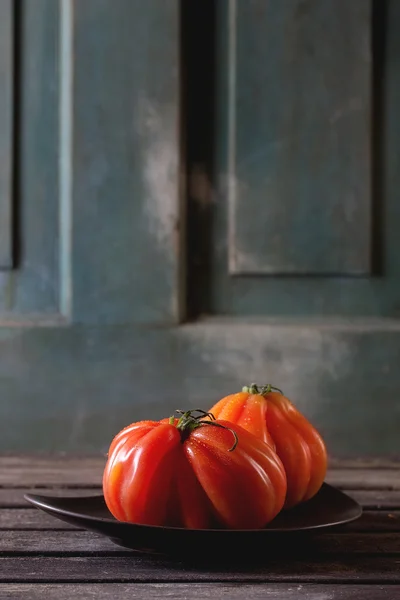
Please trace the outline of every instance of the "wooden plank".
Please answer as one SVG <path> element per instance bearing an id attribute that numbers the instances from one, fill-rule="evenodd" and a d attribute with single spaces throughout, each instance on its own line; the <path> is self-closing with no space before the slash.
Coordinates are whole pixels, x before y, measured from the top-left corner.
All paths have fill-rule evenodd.
<path id="1" fill-rule="evenodd" d="M 26 488 L 0 488 L 0 509 L 11 508 L 11 509 L 22 508 L 26 508 L 30 506 L 24 498 L 24 494 L 28 493 L 41 494 L 52 496 L 64 497 L 65 496 L 73 497 L 90 496 L 103 493 L 101 487 L 83 489 L 77 488 L 54 487 L 48 488 L 38 488 L 28 487 Z"/>
<path id="2" fill-rule="evenodd" d="M 399 557 L 346 557 L 342 559 L 306 561 L 265 559 L 264 565 L 231 562 L 230 564 L 201 562 L 197 560 L 195 565 L 188 562 L 159 559 L 142 555 L 136 557 L 133 553 L 129 556 L 83 557 L 15 557 L 0 558 L 0 583 L 33 582 L 117 582 L 194 582 L 258 582 L 335 583 L 351 583 L 355 584 L 370 583 L 400 583 Z"/>
<path id="3" fill-rule="evenodd" d="M 43 512 L 32 507 L 19 509 L 15 508 L 4 508 L 0 510 L 0 529 L 38 530 L 52 530 L 77 529 L 76 527 L 58 520 L 51 516 Z M 400 510 L 393 510 L 389 512 L 385 511 L 365 511 L 360 518 L 334 532 L 339 534 L 343 531 L 347 533 L 352 532 L 362 532 L 366 533 L 385 532 L 393 532 L 400 531 Z"/>
<path id="4" fill-rule="evenodd" d="M 0 510 L 0 530 L 57 530 L 73 530 L 81 529 L 57 519 L 48 514 L 44 513 L 43 511 L 29 508 L 23 508 L 19 509 L 13 508 L 4 508 Z"/>
<path id="5" fill-rule="evenodd" d="M 98 327 L 0 328 L 2 356 L 0 363 L 0 452 L 29 452 L 106 453 L 112 438 L 124 425 L 137 420 L 169 416 L 178 408 L 208 408 L 223 395 L 234 392 L 250 381 L 265 382 L 267 378 L 286 393 L 323 434 L 331 455 L 338 457 L 371 456 L 398 457 L 398 407 L 392 402 L 399 390 L 398 348 L 399 324 L 382 320 L 371 323 L 313 322 L 283 323 L 210 319 L 176 327 Z M 29 480 L 20 485 L 31 485 L 32 477 L 28 474 Z M 376 408 L 377 397 L 380 408 L 378 419 Z M 1 471 L 0 480 L 8 475 Z"/>
<path id="6" fill-rule="evenodd" d="M 20 556 L 27 554 L 60 554 L 65 555 L 69 554 L 80 555 L 108 555 L 124 553 L 131 553 L 131 551 L 123 549 L 112 542 L 107 538 L 91 532 L 78 530 L 70 531 L 66 530 L 62 531 L 36 531 L 34 535 L 30 531 L 10 530 L 4 530 L 1 535 L 0 544 L 0 556 L 15 554 Z M 54 521 L 55 526 L 57 527 L 57 521 Z"/>
<path id="7" fill-rule="evenodd" d="M 225 598 L 235 600 L 255 600 L 269 598 L 287 600 L 297 600 L 300 593 L 303 600 L 369 600 L 398 600 L 400 596 L 400 586 L 394 585 L 337 585 L 333 586 L 306 584 L 301 585 L 291 584 L 273 584 L 267 583 L 263 585 L 240 584 L 202 583 L 157 584 L 153 583 L 139 584 L 69 584 L 0 584 L 0 597 L 12 599 L 29 598 L 29 600 L 44 600 L 53 599 L 62 600 L 95 598 L 99 600 L 105 600 L 126 597 L 141 600 L 145 598 L 158 600 L 160 597 L 173 598 L 177 600 L 186 600 L 190 597 L 196 600 L 203 600 Z"/>
<path id="8" fill-rule="evenodd" d="M 57 484 L 67 485 L 101 486 L 102 474 L 106 461 L 104 456 L 90 458 L 86 457 L 71 457 L 65 456 L 53 457 L 37 457 L 33 458 L 15 457 L 5 457 L 0 460 L 2 467 L 0 475 L 0 485 L 4 486 L 11 485 L 16 486 L 20 485 L 24 486 L 47 486 Z"/>
<path id="9" fill-rule="evenodd" d="M 329 467 L 331 470 L 336 469 L 344 469 L 348 470 L 353 469 L 392 469 L 396 470 L 400 469 L 400 460 L 387 457 L 356 457 L 349 459 L 345 458 L 339 459 L 334 457 L 330 457 L 329 462 Z"/>
<path id="10" fill-rule="evenodd" d="M 102 494 L 101 486 L 84 489 L 78 487 L 72 488 L 59 487 L 37 488 L 30 487 L 26 488 L 0 488 L 0 508 L 27 508 L 27 503 L 22 496 L 27 493 L 33 493 L 54 496 L 88 496 Z M 363 491 L 351 490 L 346 492 L 350 496 L 359 502 L 365 509 L 372 510 L 389 510 L 400 509 L 400 491 L 377 491 L 371 490 Z"/>
<path id="11" fill-rule="evenodd" d="M 276 4 L 258 0 L 243 2 L 232 0 L 229 4 L 229 103 L 228 146 L 230 231 L 229 244 L 230 272 L 234 274 L 302 274 L 306 273 L 365 274 L 370 272 L 371 183 L 370 179 L 371 55 L 371 2 L 364 0 L 327 0 L 322 3 L 305 3 L 301 0 Z"/>
<path id="12" fill-rule="evenodd" d="M 367 509 L 372 510 L 383 510 L 400 508 L 400 490 L 392 491 L 378 491 L 370 490 L 362 491 L 350 490 L 345 492 Z"/>
<path id="13" fill-rule="evenodd" d="M 352 470 L 344 469 L 334 469 L 329 472 L 327 476 L 327 481 L 333 485 L 345 490 L 400 490 L 400 468 L 395 470 L 383 469 L 379 470 L 357 469 Z"/>
<path id="14" fill-rule="evenodd" d="M 90 468 L 96 467 L 102 459 L 98 455 L 72 454 L 61 453 L 55 454 L 17 454 L 8 452 L 0 455 L 0 465 L 8 469 L 12 469 L 16 467 L 30 468 L 39 466 L 45 469 L 55 467 L 60 469 L 69 464 L 73 467 L 77 465 L 77 461 L 84 462 Z M 335 474 L 339 474 L 343 471 L 350 473 L 354 471 L 368 472 L 377 470 L 387 472 L 390 478 L 389 471 L 400 471 L 400 459 L 387 457 L 375 458 L 364 458 L 356 457 L 352 459 L 329 457 L 329 472 Z"/>
<path id="15" fill-rule="evenodd" d="M 0 5 L 0 268 L 10 268 L 12 264 L 13 239 L 12 234 L 12 207 L 13 185 L 12 181 L 13 155 L 13 88 L 14 84 L 13 57 L 13 17 L 12 0 L 1 0 Z"/>
<path id="16" fill-rule="evenodd" d="M 60 484 L 64 485 L 101 486 L 101 479 L 106 460 L 105 456 L 92 457 L 60 456 L 49 457 L 43 456 L 32 457 L 22 456 L 2 456 L 0 460 L 1 469 L 0 478 L 0 486 L 7 486 L 27 485 L 46 486 Z M 328 483 L 345 490 L 400 490 L 400 464 L 397 469 L 355 469 L 337 468 L 329 470 L 326 479 Z"/>
<path id="17" fill-rule="evenodd" d="M 367 532 L 371 533 L 380 532 L 393 532 L 400 531 L 400 510 L 391 510 L 390 512 L 386 511 L 364 511 L 361 517 L 355 521 L 343 527 L 342 531 L 351 532 Z M 1 512 L 0 514 L 0 523 L 1 521 Z"/>
<path id="18" fill-rule="evenodd" d="M 39 530 L 33 535 L 31 531 L 15 530 L 3 530 L 0 537 L 0 552 L 3 556 L 15 553 L 19 555 L 30 554 L 77 554 L 81 555 L 100 554 L 131 553 L 130 549 L 125 550 L 111 542 L 108 538 L 86 531 L 59 531 Z M 378 554 L 383 555 L 400 554 L 400 536 L 396 533 L 342 533 L 338 534 L 328 533 L 318 536 L 303 536 L 297 539 L 293 537 L 290 541 L 290 551 L 286 539 L 274 540 L 274 549 L 275 555 L 295 557 L 333 555 L 342 556 Z M 252 548 L 234 550 L 236 556 L 241 555 L 243 560 L 252 553 Z"/>
<path id="19" fill-rule="evenodd" d="M 55 454 L 22 454 L 6 453 L 0 455 L 0 465 L 6 469 L 25 468 L 23 469 L 39 468 L 45 471 L 48 469 L 55 469 L 62 470 L 65 468 L 71 469 L 75 468 L 80 464 L 88 468 L 98 468 L 103 459 L 97 455 L 83 455 L 61 453 Z M 331 475 L 339 480 L 343 477 L 341 473 L 345 473 L 345 477 L 358 476 L 357 473 L 361 473 L 364 477 L 365 473 L 371 474 L 372 478 L 376 476 L 375 471 L 380 471 L 389 480 L 392 476 L 396 477 L 400 469 L 400 460 L 384 458 L 348 459 L 329 458 L 329 471 Z"/>
<path id="20" fill-rule="evenodd" d="M 212 248 L 210 281 L 207 286 L 213 290 L 208 295 L 210 305 L 207 312 L 238 317 L 260 315 L 286 320 L 296 316 L 300 318 L 320 316 L 329 319 L 336 315 L 353 320 L 362 315 L 369 317 L 384 315 L 389 318 L 398 314 L 400 259 L 400 239 L 398 235 L 398 191 L 400 184 L 400 177 L 396 161 L 400 139 L 399 114 L 397 107 L 400 101 L 400 75 L 397 66 L 400 53 L 400 42 L 398 34 L 400 23 L 400 4 L 395 0 L 374 3 L 373 27 L 374 31 L 374 100 L 373 137 L 375 173 L 374 189 L 373 244 L 372 250 L 374 266 L 375 277 L 233 277 L 227 274 L 225 253 L 220 242 L 227 239 L 226 212 L 226 146 L 223 126 L 216 128 L 217 165 L 212 171 L 219 173 L 219 191 L 216 195 L 218 201 L 213 204 L 213 236 L 209 244 Z M 226 123 L 226 101 L 223 91 L 219 95 L 218 117 L 221 123 Z M 365 381 L 369 381 L 370 364 L 360 355 L 360 363 L 363 367 Z M 324 7 L 326 3 L 311 2 L 303 5 Z M 280 354 L 279 340 L 273 348 Z M 347 397 L 348 387 L 343 389 L 343 396 Z M 302 199 L 302 205 L 307 204 L 307 199 Z M 313 232 L 310 224 L 305 229 Z M 347 2 L 348 7 L 357 3 Z M 362 398 L 364 392 L 357 391 Z M 225 62 L 221 68 L 224 74 Z M 292 238 L 287 245 L 291 246 Z"/>
<path id="21" fill-rule="evenodd" d="M 87 323 L 175 322 L 180 320 L 181 299 L 180 241 L 183 225 L 180 215 L 180 199 L 179 64 L 179 3 L 173 0 L 121 0 L 117 11 L 110 0 L 85 0 L 74 5 L 74 112 L 73 131 L 74 145 L 73 168 L 74 179 L 73 204 L 74 239 L 73 256 L 74 320 Z"/>

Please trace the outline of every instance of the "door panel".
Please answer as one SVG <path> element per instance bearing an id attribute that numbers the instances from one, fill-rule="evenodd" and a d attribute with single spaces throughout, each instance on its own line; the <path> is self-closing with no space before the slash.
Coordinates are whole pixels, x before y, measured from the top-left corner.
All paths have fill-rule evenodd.
<path id="1" fill-rule="evenodd" d="M 0 272 L 0 317 L 8 323 L 49 323 L 65 318 L 88 323 L 177 322 L 181 319 L 181 285 L 179 235 L 179 86 L 177 33 L 178 29 L 177 7 L 173 1 L 149 3 L 146 11 L 139 10 L 137 2 L 119 1 L 117 10 L 107 1 L 74 3 L 70 0 L 26 0 L 17 12 L 20 50 L 15 80 L 19 90 L 18 114 L 17 186 L 13 200 L 16 217 L 17 266 L 13 271 Z M 9 196 L 2 194 L 3 243 L 10 245 Z M 158 31 L 159 46 L 154 48 L 152 30 Z"/>
<path id="2" fill-rule="evenodd" d="M 86 0 L 74 3 L 74 19 L 73 164 L 73 271 L 74 287 L 73 310 L 74 320 L 87 323 L 177 323 L 181 317 L 181 249 L 179 245 L 180 210 L 179 117 L 180 109 L 179 86 L 179 3 L 174 0 L 150 0 L 144 9 L 141 1 Z"/>
<path id="3" fill-rule="evenodd" d="M 327 138 L 326 147 L 328 164 L 337 171 L 336 184 L 326 176 L 327 194 L 332 193 L 332 204 L 322 203 L 311 165 L 304 164 L 308 185 L 305 195 L 299 176 L 284 177 L 279 166 L 284 150 L 280 147 L 268 146 L 268 161 L 259 162 L 258 179 L 249 180 L 247 192 L 232 195 L 232 179 L 230 175 L 231 126 L 227 112 L 234 93 L 229 83 L 229 12 L 232 2 L 220 2 L 217 32 L 217 79 L 214 171 L 219 177 L 213 199 L 209 270 L 210 288 L 208 311 L 215 314 L 297 317 L 335 316 L 350 317 L 398 317 L 400 309 L 400 243 L 397 231 L 400 223 L 400 207 L 397 196 L 397 154 L 399 145 L 398 122 L 399 83 L 398 66 L 399 46 L 395 32 L 400 23 L 396 2 L 375 3 L 372 20 L 367 20 L 369 3 L 326 0 L 321 3 L 301 3 L 294 1 L 279 4 L 281 11 L 303 7 L 300 23 L 307 21 L 311 39 L 311 19 L 319 23 L 318 30 L 322 36 L 322 14 L 350 11 L 344 23 L 348 24 L 359 15 L 356 26 L 353 22 L 354 37 L 348 63 L 343 69 L 343 83 L 335 88 L 344 91 L 349 84 L 352 92 L 361 94 L 366 109 L 350 112 L 344 120 L 342 144 L 347 144 L 347 151 L 339 150 L 335 161 Z M 270 63 L 275 64 L 276 57 L 270 51 L 268 60 L 261 51 L 252 53 L 252 69 L 237 59 L 235 65 L 236 81 L 251 81 L 260 88 Z M 262 150 L 265 131 L 249 99 L 234 110 L 236 131 L 260 131 L 260 136 L 250 136 L 256 154 L 256 144 Z M 229 261 L 229 256 L 239 243 L 249 250 L 256 269 L 239 274 Z M 283 186 L 299 184 L 284 196 L 269 195 L 256 183 L 271 172 Z M 277 18 L 275 3 L 244 3 L 239 1 L 240 13 L 248 11 L 253 21 L 262 22 L 264 16 L 255 10 L 260 6 L 269 6 Z M 330 210 L 336 204 L 339 212 L 356 209 L 347 227 L 342 221 L 338 228 Z M 346 197 L 345 188 L 353 175 L 358 188 L 356 208 Z M 271 272 L 266 273 L 269 243 L 274 234 L 282 239 L 274 249 Z M 289 255 L 304 264 L 303 273 L 285 271 Z M 308 134 L 312 136 L 311 121 L 320 119 L 315 107 L 302 113 L 309 122 Z M 363 76 L 350 78 L 349 72 L 364 55 Z M 268 113 L 270 104 L 276 106 L 276 94 L 270 99 L 264 89 L 263 115 Z M 313 63 L 305 61 L 297 78 L 308 82 L 307 75 Z M 319 82 L 312 81 L 308 90 L 310 100 L 318 98 Z M 289 97 L 282 108 L 283 115 L 290 111 L 297 98 Z M 252 46 L 269 48 L 266 38 L 260 34 Z M 242 19 L 236 33 L 251 36 Z M 300 161 L 302 149 L 286 156 L 288 160 Z M 366 269 L 347 268 L 362 258 Z M 373 74 L 369 74 L 371 60 L 368 56 L 368 39 L 372 48 Z M 334 272 L 331 259 L 342 261 L 342 268 Z M 328 24 L 333 36 L 338 22 L 332 17 Z M 247 178 L 252 178 L 253 167 L 245 168 L 245 154 L 243 168 Z M 259 229 L 267 222 L 268 236 L 261 235 Z M 332 132 L 327 112 L 325 128 L 319 130 Z M 315 265 L 321 260 L 327 264 L 316 273 Z M 272 215 L 279 205 L 279 226 Z M 348 38 L 343 24 L 342 38 L 344 47 Z M 331 53 L 343 59 L 341 47 Z M 240 98 L 247 95 L 246 86 L 242 84 Z M 249 47 L 236 41 L 236 49 Z M 369 80 L 374 86 L 368 97 Z M 240 154 L 241 142 L 235 146 Z M 240 229 L 233 227 L 237 219 Z M 307 48 L 306 37 L 301 40 Z M 360 161 L 357 169 L 353 161 Z"/>
<path id="4" fill-rule="evenodd" d="M 231 275 L 295 274 L 350 275 L 370 274 L 371 185 L 370 169 L 372 71 L 371 42 L 371 2 L 364 0 L 342 0 L 274 2 L 229 0 L 228 5 L 228 113 L 227 117 L 228 207 L 228 241 L 229 271 Z"/>
<path id="5" fill-rule="evenodd" d="M 22 3 L 21 11 L 17 10 L 17 2 L 13 7 L 17 20 L 16 30 L 24 43 L 16 55 L 15 71 L 13 80 L 17 94 L 14 143 L 16 147 L 15 158 L 16 181 L 13 198 L 15 264 L 12 270 L 0 272 L 0 319 L 9 322 L 26 323 L 47 322 L 59 317 L 59 272 L 60 249 L 59 220 L 59 179 L 58 175 L 59 153 L 59 59 L 58 36 L 59 14 L 58 3 L 47 0 Z"/>

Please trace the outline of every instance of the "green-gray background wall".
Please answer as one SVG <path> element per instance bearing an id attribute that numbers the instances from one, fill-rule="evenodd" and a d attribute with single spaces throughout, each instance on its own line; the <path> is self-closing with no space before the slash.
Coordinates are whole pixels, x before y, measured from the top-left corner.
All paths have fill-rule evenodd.
<path id="1" fill-rule="evenodd" d="M 332 456 L 394 456 L 400 454 L 400 8 L 399 0 L 182 0 L 0 0 L 0 452 L 105 452 L 111 438 L 124 424 L 144 418 L 162 418 L 178 408 L 209 408 L 217 399 L 253 381 L 280 386 L 323 432 Z"/>

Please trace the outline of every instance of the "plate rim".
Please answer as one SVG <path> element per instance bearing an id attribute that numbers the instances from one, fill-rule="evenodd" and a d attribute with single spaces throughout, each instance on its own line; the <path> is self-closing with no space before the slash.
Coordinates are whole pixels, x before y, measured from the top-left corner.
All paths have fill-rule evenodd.
<path id="1" fill-rule="evenodd" d="M 103 523 L 123 529 L 129 528 L 133 531 L 137 529 L 144 530 L 149 530 L 182 535 L 205 535 L 207 534 L 214 535 L 218 534 L 223 535 L 242 535 L 289 534 L 328 529 L 356 521 L 363 514 L 363 508 L 356 500 L 334 486 L 324 482 L 323 486 L 332 489 L 343 496 L 354 505 L 355 513 L 352 517 L 338 520 L 333 522 L 294 527 L 285 529 L 279 528 L 270 528 L 266 527 L 257 529 L 236 529 L 216 528 L 198 529 L 157 525 L 150 525 L 120 521 L 114 518 L 100 517 L 71 510 L 66 510 L 53 505 L 52 500 L 90 501 L 104 499 L 103 493 L 89 496 L 50 496 L 28 492 L 23 495 L 24 499 L 38 509 L 48 513 L 57 518 L 63 516 L 73 519 L 85 520 L 94 523 Z"/>

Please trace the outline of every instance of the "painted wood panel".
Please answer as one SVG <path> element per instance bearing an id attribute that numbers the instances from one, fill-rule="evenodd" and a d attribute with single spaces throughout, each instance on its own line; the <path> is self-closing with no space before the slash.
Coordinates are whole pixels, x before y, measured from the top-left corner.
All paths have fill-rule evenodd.
<path id="1" fill-rule="evenodd" d="M 15 144 L 16 148 L 14 153 L 16 174 L 14 193 L 14 228 L 15 270 L 0 272 L 0 320 L 31 323 L 59 314 L 59 224 L 58 201 L 59 121 L 59 49 L 58 45 L 59 19 L 59 3 L 52 0 L 28 0 L 22 3 L 13 3 L 16 21 L 17 46 L 15 72 L 13 82 L 16 92 Z"/>
<path id="2" fill-rule="evenodd" d="M 278 2 L 228 0 L 229 46 L 228 152 L 229 206 L 229 267 L 232 274 L 288 273 L 365 274 L 370 272 L 371 176 L 370 162 L 372 70 L 371 41 L 371 3 L 367 0 L 294 0 Z"/>
<path id="3" fill-rule="evenodd" d="M 227 237 L 229 228 L 228 217 L 228 198 L 226 182 L 228 132 L 226 126 L 227 90 L 223 83 L 226 79 L 226 58 L 223 53 L 227 45 L 227 32 L 222 25 L 227 22 L 221 12 L 218 33 L 219 43 L 218 47 L 219 67 L 215 137 L 216 150 L 214 168 L 217 174 L 217 186 L 212 207 L 213 223 L 210 243 L 212 254 L 212 266 L 209 270 L 211 297 L 208 308 L 210 313 L 236 316 L 265 315 L 284 318 L 299 317 L 324 317 L 341 316 L 350 318 L 362 316 L 371 317 L 380 316 L 397 318 L 400 314 L 400 239 L 398 235 L 400 224 L 400 205 L 398 201 L 400 137 L 399 133 L 400 73 L 398 67 L 400 56 L 400 39 L 397 34 L 400 24 L 400 3 L 390 0 L 384 3 L 375 3 L 373 16 L 374 84 L 375 111 L 374 116 L 374 192 L 371 255 L 375 264 L 374 271 L 370 276 L 297 275 L 232 277 L 229 273 Z M 260 204 L 258 209 L 261 213 L 266 205 Z M 310 240 L 315 232 L 309 227 Z"/>
<path id="4" fill-rule="evenodd" d="M 12 135 L 13 131 L 13 86 L 14 82 L 13 61 L 13 44 L 14 40 L 13 27 L 12 0 L 0 0 L 0 269 L 10 268 L 12 264 L 13 243 L 12 239 L 12 173 L 13 151 Z"/>
<path id="5" fill-rule="evenodd" d="M 179 3 L 174 0 L 147 0 L 145 8 L 142 0 L 85 0 L 74 5 L 73 177 L 73 317 L 75 321 L 90 323 L 163 322 L 173 323 L 180 319 L 182 281 L 181 262 L 184 258 L 180 244 L 183 223 L 180 216 L 179 39 Z"/>
<path id="6" fill-rule="evenodd" d="M 123 426 L 136 420 L 169 416 L 177 409 L 208 407 L 224 395 L 239 390 L 249 382 L 270 382 L 280 387 L 317 426 L 325 436 L 331 456 L 398 456 L 400 414 L 397 400 L 399 387 L 398 366 L 400 327 L 397 323 L 385 322 L 351 324 L 337 322 L 330 325 L 309 323 L 275 324 L 224 322 L 218 319 L 168 328 L 104 326 L 29 329 L 5 328 L 0 329 L 0 451 L 29 451 L 106 452 L 112 436 Z"/>
<path id="7" fill-rule="evenodd" d="M 15 83 L 18 90 L 16 214 L 17 269 L 9 274 L 0 272 L 0 318 L 6 322 L 43 325 L 72 320 L 91 323 L 178 322 L 183 312 L 182 232 L 179 159 L 180 149 L 179 111 L 178 4 L 173 1 L 152 0 L 143 11 L 141 3 L 121 0 L 117 6 L 107 0 L 74 4 L 71 0 L 26 0 L 16 11 L 18 60 Z M 158 31 L 159 44 L 153 45 L 152 30 Z"/>

